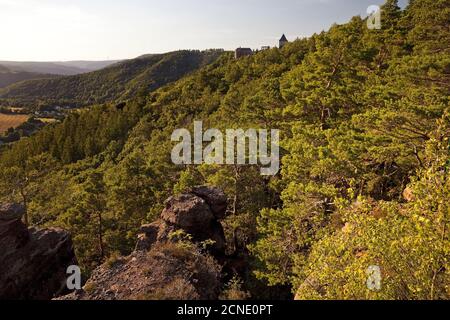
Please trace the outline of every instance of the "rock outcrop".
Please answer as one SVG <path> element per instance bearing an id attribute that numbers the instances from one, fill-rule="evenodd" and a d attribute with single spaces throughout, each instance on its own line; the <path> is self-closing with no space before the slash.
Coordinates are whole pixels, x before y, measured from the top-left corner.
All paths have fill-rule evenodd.
<path id="1" fill-rule="evenodd" d="M 225 217 L 227 206 L 227 199 L 224 193 L 218 189 L 206 187 L 197 187 L 184 194 L 169 198 L 159 220 L 151 224 L 142 226 L 135 251 L 129 256 L 110 261 L 97 268 L 82 290 L 61 298 L 65 300 L 124 300 L 147 299 L 216 300 L 219 296 L 222 283 L 221 267 L 217 261 L 225 256 L 225 238 L 223 229 L 219 221 Z M 192 245 L 185 243 L 181 243 L 171 235 L 177 230 L 181 230 L 192 236 Z M 206 240 L 214 240 L 207 253 L 195 244 Z"/>
<path id="2" fill-rule="evenodd" d="M 225 247 L 226 245 L 224 231 L 219 221 L 225 217 L 227 206 L 227 198 L 223 192 L 217 188 L 203 187 L 195 187 L 185 194 L 169 198 L 159 220 L 151 224 L 142 226 L 138 238 L 138 242 L 136 246 L 137 251 L 141 250 L 148 251 L 154 243 L 158 243 L 171 241 L 170 234 L 177 230 L 182 230 L 192 236 L 194 242 L 201 242 L 207 240 L 215 241 L 210 247 L 211 254 L 218 257 L 225 255 Z"/>
<path id="3" fill-rule="evenodd" d="M 182 247 L 178 243 L 156 243 L 150 251 L 137 251 L 126 257 L 120 258 L 107 262 L 95 270 L 83 289 L 61 298 L 58 300 L 214 300 L 219 297 L 221 285 L 221 268 L 212 257 L 199 251 L 194 247 Z"/>
<path id="4" fill-rule="evenodd" d="M 47 300 L 64 293 L 66 289 L 66 271 L 68 266 L 76 264 L 76 260 L 70 235 L 63 230 L 54 228 L 40 230 L 33 228 L 28 229 L 21 220 L 25 210 L 23 206 L 15 204 L 5 204 L 0 206 L 0 300 L 20 300 L 24 299 L 33 300 Z"/>

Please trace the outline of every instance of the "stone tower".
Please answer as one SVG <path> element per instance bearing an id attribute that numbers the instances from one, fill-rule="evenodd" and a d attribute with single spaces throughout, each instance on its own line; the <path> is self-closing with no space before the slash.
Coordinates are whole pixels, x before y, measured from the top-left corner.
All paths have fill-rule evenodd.
<path id="1" fill-rule="evenodd" d="M 289 44 L 289 42 L 284 34 L 283 34 L 280 40 L 279 41 L 279 47 L 280 49 L 284 47 L 288 42 Z"/>

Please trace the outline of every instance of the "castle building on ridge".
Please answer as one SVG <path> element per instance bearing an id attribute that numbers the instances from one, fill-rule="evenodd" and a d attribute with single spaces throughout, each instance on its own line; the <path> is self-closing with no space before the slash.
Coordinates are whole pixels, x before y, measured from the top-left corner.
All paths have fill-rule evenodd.
<path id="1" fill-rule="evenodd" d="M 246 56 L 250 56 L 254 54 L 256 52 L 258 52 L 258 50 L 254 51 L 250 48 L 244 48 L 240 47 L 235 50 L 235 59 L 239 59 Z M 280 49 L 284 47 L 289 42 L 284 33 L 279 41 L 279 47 Z M 261 49 L 261 51 L 269 50 L 270 48 L 270 46 L 262 46 Z"/>
<path id="2" fill-rule="evenodd" d="M 280 49 L 284 47 L 288 42 L 289 44 L 289 42 L 284 34 L 283 34 L 280 40 L 279 41 L 279 47 Z"/>
<path id="3" fill-rule="evenodd" d="M 235 51 L 235 59 L 238 59 L 245 56 L 249 56 L 253 54 L 253 50 L 250 48 L 237 48 Z"/>

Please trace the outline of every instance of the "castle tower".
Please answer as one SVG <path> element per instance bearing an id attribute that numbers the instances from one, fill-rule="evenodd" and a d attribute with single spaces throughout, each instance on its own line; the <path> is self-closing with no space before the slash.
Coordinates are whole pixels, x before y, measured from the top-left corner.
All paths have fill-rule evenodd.
<path id="1" fill-rule="evenodd" d="M 280 40 L 279 41 L 279 47 L 280 49 L 284 47 L 288 42 L 289 44 L 289 42 L 284 34 L 283 34 Z"/>

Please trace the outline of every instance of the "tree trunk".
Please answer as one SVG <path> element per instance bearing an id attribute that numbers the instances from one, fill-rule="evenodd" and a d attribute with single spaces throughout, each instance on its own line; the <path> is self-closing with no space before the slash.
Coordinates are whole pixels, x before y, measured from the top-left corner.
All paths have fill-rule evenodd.
<path id="1" fill-rule="evenodd" d="M 102 214 L 100 213 L 98 213 L 99 224 L 98 229 L 98 239 L 100 251 L 101 259 L 103 261 L 105 255 L 104 251 L 103 238 L 103 233 L 102 222 L 103 224 L 102 218 Z"/>
<path id="2" fill-rule="evenodd" d="M 24 213 L 23 220 L 24 224 L 28 227 L 29 225 L 28 208 L 28 202 L 27 197 L 24 191 L 24 190 L 21 189 L 20 192 L 22 199 L 22 203 L 24 207 Z"/>
<path id="3" fill-rule="evenodd" d="M 235 173 L 234 190 L 234 195 L 233 199 L 232 212 L 233 216 L 237 216 L 238 206 L 238 182 L 240 177 L 239 166 L 235 165 L 234 168 Z M 235 253 L 237 253 L 239 249 L 239 243 L 237 235 L 237 230 L 235 226 L 233 229 L 233 241 L 234 249 Z"/>

